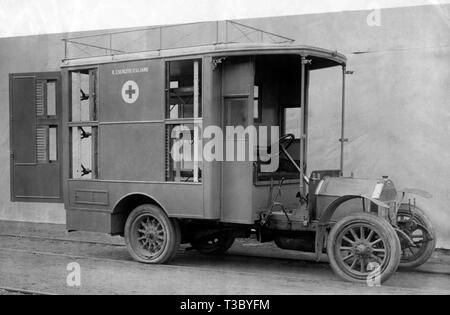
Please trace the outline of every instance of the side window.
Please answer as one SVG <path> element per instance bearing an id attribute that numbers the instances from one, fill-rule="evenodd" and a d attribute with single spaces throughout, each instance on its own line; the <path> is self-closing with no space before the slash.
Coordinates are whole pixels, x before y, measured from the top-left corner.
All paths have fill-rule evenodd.
<path id="1" fill-rule="evenodd" d="M 198 138 L 199 128 L 196 132 L 193 124 L 171 124 L 166 126 L 167 151 L 166 172 L 166 181 L 187 182 L 201 182 L 202 176 L 202 162 L 197 158 L 196 160 L 196 149 L 199 155 L 202 152 L 201 143 Z"/>
<path id="2" fill-rule="evenodd" d="M 71 82 L 71 104 L 70 121 L 77 122 L 96 121 L 96 115 L 97 99 L 96 95 L 97 87 L 97 69 L 84 69 L 82 70 L 72 71 L 70 76 Z"/>
<path id="3" fill-rule="evenodd" d="M 178 60 L 166 62 L 166 180 L 177 182 L 202 182 L 202 165 L 201 161 L 202 143 L 200 138 L 202 123 L 202 104 L 201 100 L 202 72 L 201 74 L 202 63 L 200 59 L 192 59 L 188 60 Z M 179 119 L 183 119 L 183 124 L 180 124 Z M 199 155 L 194 154 L 199 151 Z"/>
<path id="4" fill-rule="evenodd" d="M 199 118 L 202 116 L 201 99 L 201 60 L 181 60 L 177 61 L 170 61 L 166 63 L 166 119 L 191 118 Z"/>
<path id="5" fill-rule="evenodd" d="M 71 174 L 71 178 L 78 179 L 93 179 L 98 178 L 97 155 L 98 157 L 98 140 L 97 101 L 97 69 L 83 69 L 70 72 L 71 88 L 70 129 L 71 148 L 71 163 L 72 167 Z"/>

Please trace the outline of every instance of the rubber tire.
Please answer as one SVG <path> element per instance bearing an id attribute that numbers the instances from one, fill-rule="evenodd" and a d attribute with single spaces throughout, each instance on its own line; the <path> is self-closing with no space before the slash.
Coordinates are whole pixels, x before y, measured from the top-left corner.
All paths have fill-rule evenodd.
<path id="1" fill-rule="evenodd" d="M 219 255 L 223 254 L 230 249 L 233 244 L 236 238 L 232 236 L 227 233 L 220 233 L 224 238 L 224 240 L 214 248 L 208 248 L 202 247 L 200 240 L 194 240 L 191 242 L 191 246 L 198 251 L 203 254 L 210 255 Z"/>
<path id="2" fill-rule="evenodd" d="M 433 240 L 428 243 L 426 248 L 422 255 L 415 260 L 408 262 L 404 262 L 400 261 L 400 268 L 414 268 L 419 266 L 425 263 L 432 255 L 435 249 L 436 245 L 436 234 L 431 221 L 422 209 L 416 206 L 414 210 L 414 216 L 421 224 L 425 226 L 430 233 Z M 408 204 L 402 204 L 399 209 L 397 216 L 402 213 L 409 214 Z"/>
<path id="3" fill-rule="evenodd" d="M 176 219 L 170 219 L 164 211 L 158 206 L 150 204 L 144 204 L 136 208 L 131 212 L 126 221 L 124 234 L 126 246 L 129 253 L 133 259 L 139 262 L 150 264 L 164 264 L 169 262 L 177 253 L 180 244 L 181 236 L 179 224 Z M 159 220 L 165 229 L 165 233 L 167 236 L 167 241 L 163 250 L 158 256 L 153 259 L 149 259 L 139 254 L 133 247 L 130 236 L 133 231 L 131 231 L 134 221 L 143 214 L 150 214 Z"/>
<path id="4" fill-rule="evenodd" d="M 335 257 L 335 246 L 336 238 L 341 231 L 342 230 L 352 223 L 361 222 L 373 225 L 378 228 L 387 239 L 388 245 L 391 250 L 390 254 L 391 258 L 386 266 L 380 275 L 380 282 L 382 283 L 391 277 L 396 271 L 400 263 L 401 249 L 400 241 L 396 232 L 390 223 L 384 219 L 375 215 L 367 213 L 358 213 L 345 217 L 337 222 L 331 230 L 328 236 L 327 243 L 327 252 L 330 264 L 333 270 L 338 276 L 347 281 L 363 283 L 367 283 L 367 279 L 360 279 L 352 277 L 340 268 Z"/>

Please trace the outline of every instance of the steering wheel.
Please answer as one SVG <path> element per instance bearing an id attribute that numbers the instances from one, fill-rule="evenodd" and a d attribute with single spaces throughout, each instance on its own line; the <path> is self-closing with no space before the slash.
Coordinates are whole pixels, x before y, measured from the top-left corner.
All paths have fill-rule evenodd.
<path id="1" fill-rule="evenodd" d="M 285 149 L 286 150 L 289 148 L 295 139 L 295 135 L 290 133 L 279 138 L 279 145 Z"/>
<path id="2" fill-rule="evenodd" d="M 300 168 L 292 158 L 287 151 L 287 150 L 293 142 L 295 139 L 295 135 L 290 133 L 285 135 L 280 138 L 279 139 L 279 143 L 280 147 L 284 149 L 284 154 L 287 155 L 287 156 L 290 161 L 296 168 L 299 172 L 301 172 Z M 304 175 L 306 167 L 306 164 L 303 165 L 304 170 L 303 175 L 303 179 L 305 183 L 309 185 L 309 178 L 305 175 Z"/>

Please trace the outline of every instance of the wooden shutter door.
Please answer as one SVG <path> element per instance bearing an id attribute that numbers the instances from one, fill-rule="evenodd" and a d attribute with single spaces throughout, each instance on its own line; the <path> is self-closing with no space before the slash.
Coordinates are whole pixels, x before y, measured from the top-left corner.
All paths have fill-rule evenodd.
<path id="1" fill-rule="evenodd" d="M 61 77 L 59 72 L 42 73 L 10 74 L 10 128 L 11 162 L 11 195 L 12 201 L 49 202 L 62 202 L 62 187 L 61 182 L 62 168 L 61 162 L 62 155 L 61 100 Z"/>

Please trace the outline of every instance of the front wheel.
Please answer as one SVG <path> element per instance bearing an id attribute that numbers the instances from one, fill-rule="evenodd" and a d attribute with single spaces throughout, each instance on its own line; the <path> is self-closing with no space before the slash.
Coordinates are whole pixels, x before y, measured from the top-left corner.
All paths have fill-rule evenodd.
<path id="1" fill-rule="evenodd" d="M 402 252 L 400 267 L 411 268 L 418 267 L 427 261 L 433 253 L 436 245 L 436 235 L 430 219 L 427 216 L 423 210 L 417 207 L 410 207 L 406 204 L 402 204 L 399 209 L 397 215 L 397 225 L 413 242 L 415 245 L 414 247 L 407 239 L 400 237 Z"/>
<path id="2" fill-rule="evenodd" d="M 157 263 L 162 264 L 166 263 L 175 256 L 179 246 L 181 237 L 180 229 L 178 223 L 175 219 L 170 219 L 162 209 L 154 205 L 148 204 L 140 206 L 133 210 L 126 221 L 125 230 L 125 242 L 130 255 L 137 261 L 145 263 Z"/>
<path id="3" fill-rule="evenodd" d="M 347 281 L 360 282 L 368 283 L 370 281 L 377 280 L 381 283 L 389 278 L 397 269 L 400 261 L 401 249 L 399 239 L 393 227 L 384 219 L 368 213 L 360 213 L 348 216 L 337 222 L 330 232 L 327 244 L 327 252 L 331 266 L 335 273 Z"/>

